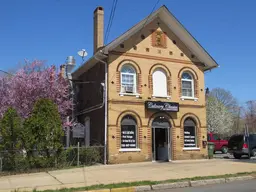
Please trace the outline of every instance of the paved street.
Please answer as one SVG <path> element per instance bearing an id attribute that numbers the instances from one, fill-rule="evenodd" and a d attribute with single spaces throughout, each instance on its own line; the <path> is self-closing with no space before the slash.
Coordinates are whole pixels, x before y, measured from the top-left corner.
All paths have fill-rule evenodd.
<path id="1" fill-rule="evenodd" d="M 235 182 L 227 184 L 209 185 L 200 187 L 182 188 L 178 189 L 162 190 L 154 191 L 157 192 L 225 192 L 255 192 L 256 190 L 256 180 L 248 180 L 250 181 Z"/>
<path id="2" fill-rule="evenodd" d="M 217 159 L 234 159 L 233 155 L 229 154 L 230 153 L 224 154 L 221 153 L 221 152 L 217 152 L 214 154 L 214 158 Z M 251 160 L 252 161 L 256 160 L 256 157 L 251 157 L 251 159 L 249 160 L 247 156 L 242 156 L 241 160 L 239 160 L 239 161 L 243 160 L 241 161 L 247 161 L 245 160 L 250 161 Z"/>

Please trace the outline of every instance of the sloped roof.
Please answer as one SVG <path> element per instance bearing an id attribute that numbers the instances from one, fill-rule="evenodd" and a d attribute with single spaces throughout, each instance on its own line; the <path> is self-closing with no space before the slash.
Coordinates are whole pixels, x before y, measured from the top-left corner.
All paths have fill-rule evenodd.
<path id="1" fill-rule="evenodd" d="M 173 33 L 180 39 L 191 52 L 196 56 L 198 60 L 204 64 L 204 71 L 209 70 L 218 66 L 217 62 L 212 58 L 209 54 L 199 43 L 185 28 L 175 17 L 168 9 L 166 6 L 162 6 L 157 10 L 135 25 L 127 31 L 107 45 L 103 47 L 100 51 L 106 55 L 113 50 L 122 43 L 138 32 L 144 27 L 155 19 L 158 18 L 168 26 Z M 77 76 L 83 72 L 87 71 L 90 68 L 98 61 L 92 58 L 91 58 L 85 63 L 76 70 L 73 74 L 73 75 Z M 94 54 L 99 54 L 99 51 L 96 53 Z"/>
<path id="2" fill-rule="evenodd" d="M 141 21 L 133 27 L 117 38 L 107 45 L 103 50 L 104 53 L 107 54 L 115 48 L 120 44 L 138 32 L 145 26 L 151 22 L 158 17 L 163 22 L 167 25 L 170 29 L 186 46 L 205 66 L 204 70 L 208 70 L 214 68 L 218 66 L 217 62 L 212 58 L 209 54 L 199 43 L 185 28 L 175 17 L 168 9 L 166 6 L 162 6 L 152 14 Z"/>

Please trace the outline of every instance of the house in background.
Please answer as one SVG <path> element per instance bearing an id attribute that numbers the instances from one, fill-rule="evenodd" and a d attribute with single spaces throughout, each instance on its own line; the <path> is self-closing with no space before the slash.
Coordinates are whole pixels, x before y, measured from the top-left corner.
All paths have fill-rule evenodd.
<path id="1" fill-rule="evenodd" d="M 76 115 L 79 121 L 87 125 L 87 140 L 92 146 L 97 143 L 106 144 L 106 159 L 108 163 L 119 163 L 149 161 L 164 161 L 186 159 L 196 159 L 207 158 L 207 148 L 206 143 L 207 139 L 204 72 L 218 66 L 215 61 L 201 46 L 170 12 L 167 7 L 163 6 L 107 45 L 103 45 L 104 11 L 102 7 L 96 8 L 94 12 L 94 56 L 81 66 L 72 74 L 73 78 L 83 81 L 89 81 L 93 83 L 79 85 L 77 111 Z M 102 87 L 101 82 L 105 82 L 105 93 Z"/>

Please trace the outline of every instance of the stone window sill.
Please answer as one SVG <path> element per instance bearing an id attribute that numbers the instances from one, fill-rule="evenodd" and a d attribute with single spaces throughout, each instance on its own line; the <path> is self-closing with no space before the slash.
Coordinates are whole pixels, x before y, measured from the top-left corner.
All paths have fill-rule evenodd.
<path id="1" fill-rule="evenodd" d="M 183 96 L 179 98 L 182 100 L 191 100 L 198 101 L 198 98 L 194 97 L 185 97 Z"/>
<path id="2" fill-rule="evenodd" d="M 162 98 L 171 99 L 171 96 L 162 96 L 152 95 L 152 98 Z"/>
<path id="3" fill-rule="evenodd" d="M 136 93 L 124 93 L 120 92 L 119 95 L 122 96 L 131 96 L 140 97 L 140 94 Z"/>
<path id="4" fill-rule="evenodd" d="M 138 148 L 122 148 L 118 150 L 120 151 L 118 152 L 139 152 L 142 150 Z"/>
<path id="5" fill-rule="evenodd" d="M 199 151 L 201 149 L 197 147 L 186 147 L 182 149 L 184 150 L 182 151 Z"/>

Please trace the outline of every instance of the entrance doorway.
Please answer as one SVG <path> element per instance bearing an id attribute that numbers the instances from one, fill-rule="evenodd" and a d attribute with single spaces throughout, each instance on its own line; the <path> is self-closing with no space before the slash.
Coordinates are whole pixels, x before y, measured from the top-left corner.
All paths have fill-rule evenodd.
<path id="1" fill-rule="evenodd" d="M 171 154 L 170 147 L 170 130 L 171 126 L 169 122 L 165 117 L 161 116 L 160 116 L 156 118 L 155 118 L 152 124 L 152 147 L 153 161 L 168 161 L 171 159 L 170 154 Z"/>

